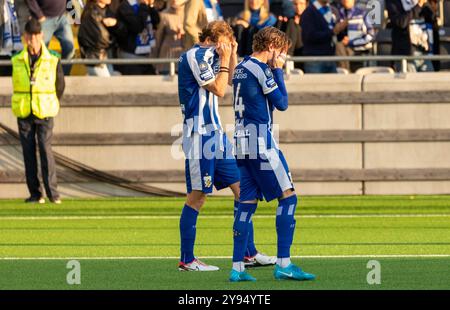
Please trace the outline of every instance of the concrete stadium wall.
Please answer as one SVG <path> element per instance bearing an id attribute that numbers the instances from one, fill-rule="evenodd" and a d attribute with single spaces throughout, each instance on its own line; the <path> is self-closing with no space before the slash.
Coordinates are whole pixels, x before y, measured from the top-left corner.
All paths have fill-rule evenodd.
<path id="1" fill-rule="evenodd" d="M 377 74 L 364 76 L 354 75 L 318 75 L 290 76 L 286 83 L 290 96 L 290 109 L 284 113 L 276 112 L 274 118 L 280 129 L 280 145 L 287 158 L 299 193 L 307 195 L 348 194 L 450 194 L 450 73 L 421 73 L 404 75 Z M 114 77 L 105 79 L 90 77 L 68 77 L 60 114 L 55 121 L 54 151 L 89 166 L 121 176 L 133 182 L 184 192 L 183 176 L 184 162 L 181 151 L 175 152 L 178 158 L 172 157 L 172 143 L 177 137 L 170 134 L 180 132 L 181 113 L 178 105 L 177 81 L 166 77 L 153 76 L 149 77 Z M 0 198 L 14 198 L 27 196 L 20 146 L 0 130 Z M 60 168 L 60 187 L 63 195 L 72 197 L 119 196 L 133 196 L 141 194 L 127 189 L 90 180 L 76 179 Z M 11 79 L 0 77 L 0 122 L 16 130 L 16 120 L 10 111 Z M 222 120 L 232 130 L 234 124 L 231 93 L 222 100 L 220 111 Z M 218 193 L 229 195 L 229 191 Z"/>

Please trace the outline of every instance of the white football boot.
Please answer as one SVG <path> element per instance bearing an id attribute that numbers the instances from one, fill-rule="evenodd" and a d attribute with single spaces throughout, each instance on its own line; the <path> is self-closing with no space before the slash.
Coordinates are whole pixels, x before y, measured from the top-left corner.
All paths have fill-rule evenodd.
<path id="1" fill-rule="evenodd" d="M 187 264 L 179 261 L 178 268 L 181 271 L 218 271 L 219 269 L 218 267 L 211 265 L 209 265 L 195 258 L 192 262 Z"/>
<path id="2" fill-rule="evenodd" d="M 244 260 L 245 267 L 253 267 L 264 266 L 275 265 L 277 260 L 277 258 L 273 256 L 269 256 L 261 253 L 257 253 L 255 256 L 251 257 L 245 257 Z"/>

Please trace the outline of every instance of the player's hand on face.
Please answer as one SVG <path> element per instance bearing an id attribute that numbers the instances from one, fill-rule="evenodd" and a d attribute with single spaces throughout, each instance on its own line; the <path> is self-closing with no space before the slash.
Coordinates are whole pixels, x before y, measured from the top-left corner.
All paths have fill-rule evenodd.
<path id="1" fill-rule="evenodd" d="M 231 56 L 232 50 L 231 44 L 229 43 L 224 43 L 220 42 L 216 44 L 216 48 L 217 52 L 218 53 L 220 58 L 224 60 L 229 60 Z"/>
<path id="2" fill-rule="evenodd" d="M 232 50 L 232 54 L 235 55 L 237 54 L 238 46 L 238 42 L 234 39 L 231 44 Z"/>
<path id="3" fill-rule="evenodd" d="M 285 49 L 281 50 L 276 50 L 274 49 L 269 57 L 268 62 L 269 66 L 273 69 L 279 68 L 283 68 L 284 65 L 286 60 L 287 54 L 286 56 L 287 50 L 287 46 Z"/>
<path id="4" fill-rule="evenodd" d="M 276 56 L 274 60 L 273 59 L 274 68 L 278 68 L 282 69 L 283 68 L 286 61 L 287 54 L 284 52 L 280 52 L 275 54 Z"/>

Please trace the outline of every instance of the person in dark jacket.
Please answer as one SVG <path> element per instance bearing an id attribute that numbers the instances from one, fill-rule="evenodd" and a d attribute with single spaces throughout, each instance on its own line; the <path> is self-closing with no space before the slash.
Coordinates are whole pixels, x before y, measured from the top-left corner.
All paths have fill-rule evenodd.
<path id="1" fill-rule="evenodd" d="M 427 0 L 387 0 L 386 5 L 390 22 L 388 26 L 392 28 L 392 48 L 391 55 L 420 55 L 424 52 L 429 52 L 416 47 L 415 47 L 411 39 L 412 38 L 410 30 L 413 24 L 416 30 L 419 24 L 415 21 L 421 20 L 421 11 Z M 433 71 L 431 61 L 423 62 L 422 60 L 422 64 L 416 63 L 411 63 L 408 67 L 408 71 Z M 400 64 L 396 62 L 395 66 L 398 72 L 400 70 Z"/>
<path id="2" fill-rule="evenodd" d="M 437 0 L 428 0 L 428 4 L 423 7 L 421 14 L 424 18 L 425 22 L 432 26 L 433 40 L 432 38 L 433 44 L 430 53 L 434 55 L 440 55 L 440 41 L 439 28 L 438 19 L 439 5 Z M 432 61 L 432 64 L 435 71 L 440 71 L 440 65 L 441 67 L 440 61 Z"/>
<path id="3" fill-rule="evenodd" d="M 117 40 L 119 47 L 118 57 L 132 59 L 145 59 L 150 57 L 151 51 L 155 46 L 155 31 L 160 21 L 159 14 L 157 10 L 153 7 L 154 0 L 123 0 L 119 6 L 117 13 L 118 22 L 123 23 L 124 27 L 117 35 Z M 155 74 L 155 70 L 153 66 L 149 65 L 125 65 L 117 67 L 122 74 L 133 75 Z"/>
<path id="4" fill-rule="evenodd" d="M 315 0 L 310 3 L 303 13 L 300 24 L 302 28 L 303 52 L 304 56 L 335 56 L 336 35 L 338 34 L 346 28 L 348 24 L 347 19 L 337 23 L 337 16 L 339 14 L 335 8 L 330 6 L 329 0 Z M 305 64 L 305 73 L 336 73 L 337 71 L 335 62 L 309 62 Z"/>
<path id="5" fill-rule="evenodd" d="M 89 59 L 97 59 L 102 60 L 108 58 L 108 50 L 111 44 L 111 33 L 119 32 L 121 27 L 124 27 L 123 24 L 119 23 L 112 13 L 109 9 L 109 5 L 111 4 L 111 0 L 89 0 L 85 8 L 81 17 L 81 22 L 78 34 L 78 39 L 80 47 L 81 57 Z M 101 65 L 87 66 L 88 72 L 89 75 L 96 76 L 109 77 L 112 73 L 110 67 L 102 63 Z"/>
<path id="6" fill-rule="evenodd" d="M 301 17 L 304 11 L 308 5 L 308 0 L 293 0 L 288 2 L 292 4 L 293 15 L 288 12 L 283 12 L 289 15 L 281 16 L 279 18 L 276 27 L 282 31 L 288 36 L 292 43 L 288 50 L 288 55 L 293 56 L 303 56 L 302 30 L 300 25 Z M 304 67 L 302 63 L 295 63 L 296 67 L 304 70 Z"/>
<path id="7" fill-rule="evenodd" d="M 240 12 L 235 21 L 233 27 L 237 42 L 239 43 L 238 50 L 239 56 L 246 56 L 253 53 L 252 44 L 254 35 L 260 30 L 269 26 L 275 26 L 277 22 L 276 18 L 270 11 L 270 4 L 268 0 L 244 0 L 244 10 Z"/>

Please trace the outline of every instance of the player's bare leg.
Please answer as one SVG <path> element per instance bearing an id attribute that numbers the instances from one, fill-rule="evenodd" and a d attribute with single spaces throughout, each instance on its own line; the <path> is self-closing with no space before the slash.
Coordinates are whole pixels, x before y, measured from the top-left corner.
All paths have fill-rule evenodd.
<path id="1" fill-rule="evenodd" d="M 203 206 L 206 200 L 206 194 L 200 191 L 194 190 L 192 192 L 187 194 L 186 203 L 186 205 L 194 209 L 199 212 Z"/>

